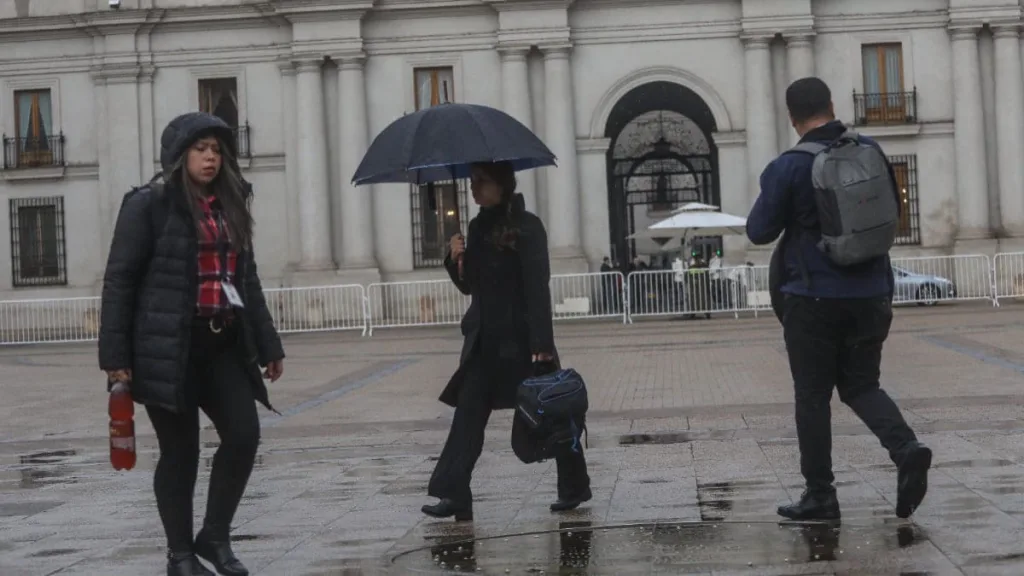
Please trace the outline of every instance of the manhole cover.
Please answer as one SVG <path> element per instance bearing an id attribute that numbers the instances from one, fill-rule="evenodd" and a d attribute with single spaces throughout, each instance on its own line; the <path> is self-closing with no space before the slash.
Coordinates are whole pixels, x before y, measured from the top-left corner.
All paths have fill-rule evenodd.
<path id="1" fill-rule="evenodd" d="M 941 572 L 951 567 L 946 558 L 926 540 L 925 535 L 913 525 L 832 526 L 823 524 L 781 524 L 765 522 L 689 522 L 595 526 L 585 523 L 546 532 L 524 533 L 476 539 L 468 532 L 436 539 L 431 545 L 401 553 L 392 559 L 394 573 L 454 574 L 459 573 L 509 574 L 682 574 L 727 571 L 731 573 L 831 573 L 848 570 L 863 574 Z"/>

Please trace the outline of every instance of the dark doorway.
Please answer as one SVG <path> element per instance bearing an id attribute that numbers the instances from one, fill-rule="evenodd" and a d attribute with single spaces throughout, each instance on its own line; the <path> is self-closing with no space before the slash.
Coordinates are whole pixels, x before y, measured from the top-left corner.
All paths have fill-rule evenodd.
<path id="1" fill-rule="evenodd" d="M 656 81 L 634 88 L 617 102 L 608 118 L 605 134 L 611 141 L 607 155 L 611 257 L 625 267 L 637 256 L 637 242 L 626 239 L 638 230 L 670 215 L 673 210 L 691 201 L 720 206 L 720 187 L 718 175 L 718 153 L 712 135 L 717 129 L 714 117 L 704 100 L 690 89 L 672 82 Z M 721 250 L 721 238 L 698 238 L 692 243 L 707 261 L 714 250 Z"/>

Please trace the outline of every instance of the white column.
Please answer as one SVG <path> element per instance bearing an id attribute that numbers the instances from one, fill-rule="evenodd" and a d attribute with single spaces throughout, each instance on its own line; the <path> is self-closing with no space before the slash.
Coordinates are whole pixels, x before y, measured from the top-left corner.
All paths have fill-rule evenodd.
<path id="1" fill-rule="evenodd" d="M 577 148 L 579 156 L 579 169 L 581 196 L 582 241 L 584 253 L 592 270 L 598 269 L 604 257 L 611 257 L 611 243 L 609 217 L 609 203 L 607 161 L 607 151 L 611 143 L 606 137 L 598 139 L 582 139 L 577 141 Z"/>
<path id="2" fill-rule="evenodd" d="M 789 85 L 800 79 L 815 76 L 815 66 L 813 49 L 814 41 L 814 36 L 810 34 L 803 34 L 786 37 L 787 49 L 787 77 Z M 790 141 L 794 146 L 799 140 L 799 136 L 790 127 Z"/>
<path id="3" fill-rule="evenodd" d="M 570 48 L 566 46 L 543 48 L 545 77 L 546 143 L 556 156 L 558 164 L 557 168 L 547 168 L 547 192 L 548 216 L 552 225 L 548 229 L 549 250 L 554 257 L 574 258 L 581 255 L 580 226 L 580 209 L 573 98 L 572 75 L 569 57 Z"/>
<path id="4" fill-rule="evenodd" d="M 346 268 L 375 268 L 373 229 L 373 186 L 354 186 L 351 181 L 369 145 L 367 109 L 364 75 L 364 57 L 341 57 L 339 64 L 338 88 L 340 112 L 340 156 L 341 178 L 342 252 L 341 265 Z"/>
<path id="5" fill-rule="evenodd" d="M 749 187 L 749 202 L 748 206 L 752 206 L 759 193 L 759 184 L 760 174 L 768 163 L 774 159 L 778 142 L 772 88 L 770 37 L 748 37 L 743 39 L 745 50 L 746 129 L 747 135 Z"/>
<path id="6" fill-rule="evenodd" d="M 1022 74 L 1020 31 L 1018 25 L 994 26 L 995 57 L 996 107 L 999 116 L 996 130 L 998 162 L 1000 208 L 1002 231 L 1012 236 L 1024 236 L 1024 164 L 1021 157 L 1024 152 L 1024 78 Z"/>
<path id="7" fill-rule="evenodd" d="M 299 268 L 303 270 L 325 270 L 333 267 L 331 256 L 330 210 L 327 157 L 327 145 L 322 76 L 322 61 L 318 60 L 308 60 L 297 63 L 297 88 L 298 136 L 297 140 L 299 183 L 299 209 L 301 256 Z"/>
<path id="8" fill-rule="evenodd" d="M 952 30 L 952 52 L 954 76 L 954 141 L 956 156 L 956 182 L 959 205 L 958 240 L 967 240 L 990 237 L 988 182 L 985 160 L 985 140 L 977 28 L 960 28 Z"/>
<path id="9" fill-rule="evenodd" d="M 283 118 L 285 170 L 285 219 L 288 230 L 288 264 L 295 267 L 301 260 L 301 227 L 298 215 L 299 207 L 298 197 L 299 189 L 299 177 L 297 144 L 298 138 L 296 100 L 296 71 L 294 63 L 288 60 L 277 63 L 281 74 L 282 106 L 280 112 Z"/>
<path id="10" fill-rule="evenodd" d="M 532 112 L 527 61 L 528 48 L 515 47 L 517 48 L 500 48 L 502 67 L 502 106 L 503 110 L 528 128 L 532 128 Z M 536 176 L 536 171 L 532 170 L 518 172 L 517 176 L 518 184 L 517 189 L 524 197 L 528 210 L 537 211 Z"/>

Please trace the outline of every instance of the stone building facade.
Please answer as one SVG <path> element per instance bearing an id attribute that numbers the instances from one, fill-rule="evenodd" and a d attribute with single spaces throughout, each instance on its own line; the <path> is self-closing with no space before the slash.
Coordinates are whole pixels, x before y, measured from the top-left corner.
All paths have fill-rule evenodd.
<path id="1" fill-rule="evenodd" d="M 446 101 L 480 103 L 504 109 L 539 133 L 559 159 L 559 167 L 520 174 L 520 189 L 546 222 L 555 271 L 594 270 L 605 255 L 626 261 L 634 253 L 625 236 L 684 201 L 703 201 L 744 216 L 756 196 L 758 176 L 769 159 L 796 141 L 786 117 L 783 93 L 790 80 L 816 74 L 831 84 L 838 116 L 881 142 L 896 166 L 907 210 L 897 252 L 908 256 L 1014 249 L 1024 230 L 1024 90 L 1019 0 L 0 0 L 0 130 L 4 135 L 0 185 L 0 226 L 11 231 L 0 235 L 0 299 L 47 298 L 96 294 L 121 196 L 157 171 L 160 131 L 174 115 L 198 108 L 219 114 L 236 127 L 244 174 L 256 186 L 257 254 L 263 276 L 270 287 L 438 278 L 444 240 L 476 211 L 461 185 L 352 187 L 350 178 L 372 137 L 400 115 Z M 725 239 L 725 260 L 735 262 L 766 257 L 740 239 Z"/>

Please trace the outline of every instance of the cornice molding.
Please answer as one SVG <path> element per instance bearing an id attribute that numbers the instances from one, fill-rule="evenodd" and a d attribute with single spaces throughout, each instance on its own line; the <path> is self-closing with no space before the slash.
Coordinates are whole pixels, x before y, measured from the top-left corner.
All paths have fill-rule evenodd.
<path id="1" fill-rule="evenodd" d="M 946 10 L 937 10 L 928 12 L 914 12 L 871 14 L 850 14 L 816 17 L 815 28 L 818 33 L 830 33 L 880 31 L 937 28 L 942 28 L 948 26 L 950 20 Z"/>
<path id="2" fill-rule="evenodd" d="M 493 9 L 499 12 L 508 11 L 531 11 L 540 10 L 567 9 L 573 4 L 575 0 L 481 0 L 486 4 L 490 5 Z"/>
<path id="3" fill-rule="evenodd" d="M 738 36 L 741 30 L 738 21 L 710 21 L 708 22 L 694 22 L 683 25 L 675 23 L 648 25 L 618 25 L 598 27 L 574 28 L 571 35 L 573 43 L 579 45 L 595 45 L 628 42 L 634 42 L 638 38 L 642 38 L 644 42 L 673 41 L 699 39 L 734 38 Z"/>

